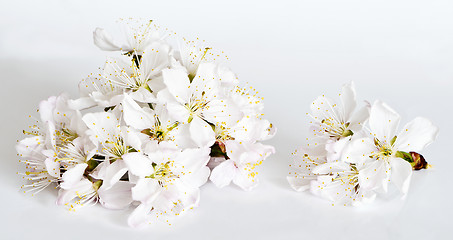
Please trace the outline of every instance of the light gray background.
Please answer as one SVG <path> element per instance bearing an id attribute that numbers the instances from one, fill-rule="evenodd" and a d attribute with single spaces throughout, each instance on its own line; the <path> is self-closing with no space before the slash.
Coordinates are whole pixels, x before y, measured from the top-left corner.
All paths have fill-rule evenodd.
<path id="1" fill-rule="evenodd" d="M 377 1 L 315 0 L 293 1 L 279 0 L 275 2 L 234 0 L 220 2 L 210 1 L 44 1 L 2 1 L 0 11 L 0 104 L 1 108 L 0 231 L 3 239 L 137 239 L 370 239 L 452 239 L 451 227 L 452 207 L 452 149 L 453 31 L 453 2 L 448 0 L 383 0 Z M 243 82 L 247 81 L 258 90 L 265 99 L 265 114 L 280 130 L 275 138 L 267 143 L 276 146 L 277 152 L 260 167 L 261 185 L 252 192 L 244 192 L 233 186 L 218 190 L 210 182 L 202 187 L 200 206 L 170 227 L 159 223 L 142 230 L 128 229 L 126 219 L 130 210 L 112 211 L 97 207 L 83 209 L 73 213 L 55 205 L 56 192 L 49 189 L 34 197 L 26 196 L 18 191 L 22 181 L 15 173 L 21 170 L 14 148 L 15 141 L 22 138 L 21 130 L 26 128 L 30 122 L 27 116 L 33 114 L 40 100 L 65 91 L 77 97 L 77 82 L 102 65 L 106 55 L 92 44 L 92 32 L 97 25 L 112 30 L 116 29 L 115 20 L 119 17 L 142 17 L 152 19 L 184 36 L 205 39 L 212 47 L 226 51 L 231 60 L 228 64 Z M 362 208 L 336 207 L 307 193 L 299 193 L 292 191 L 286 181 L 290 153 L 304 141 L 308 119 L 305 115 L 312 100 L 322 93 L 336 97 L 342 84 L 351 80 L 355 81 L 359 100 L 382 99 L 402 114 L 404 124 L 419 115 L 430 118 L 441 129 L 437 141 L 422 152 L 435 168 L 415 173 L 407 199 L 403 201 L 394 196 L 384 199 Z"/>

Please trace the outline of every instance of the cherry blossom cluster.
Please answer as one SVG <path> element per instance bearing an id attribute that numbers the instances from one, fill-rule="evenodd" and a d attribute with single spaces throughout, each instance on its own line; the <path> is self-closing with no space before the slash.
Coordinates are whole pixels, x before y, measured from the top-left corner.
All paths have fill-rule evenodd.
<path id="1" fill-rule="evenodd" d="M 307 113 L 311 118 L 309 131 L 312 137 L 307 138 L 308 143 L 296 150 L 293 154 L 293 162 L 290 166 L 291 170 L 287 178 L 292 188 L 298 191 L 308 190 L 315 195 L 330 200 L 332 204 L 349 205 L 357 205 L 374 200 L 377 195 L 388 193 L 390 182 L 405 196 L 408 191 L 413 170 L 428 169 L 429 165 L 419 152 L 435 140 L 438 130 L 428 119 L 420 117 L 415 118 L 398 131 L 398 126 L 400 122 L 400 115 L 384 102 L 377 100 L 372 105 L 366 101 L 362 107 L 357 107 L 355 90 L 352 82 L 344 85 L 341 92 L 339 105 L 323 95 L 318 97 L 311 105 L 311 114 Z"/>
<path id="2" fill-rule="evenodd" d="M 104 29 L 98 28 L 94 31 L 94 44 L 102 50 L 117 52 L 119 57 L 108 58 L 100 72 L 89 76 L 79 83 L 80 97 L 72 100 L 65 94 L 50 97 L 39 104 L 39 119 L 25 133 L 27 137 L 19 142 L 16 148 L 26 169 L 23 175 L 27 182 L 22 188 L 26 192 L 36 193 L 51 185 L 58 189 L 57 205 L 66 205 L 71 211 L 83 206 L 99 203 L 106 208 L 112 209 L 135 208 L 127 220 L 130 226 L 142 226 L 158 219 L 167 222 L 197 206 L 200 198 L 200 187 L 210 179 L 217 187 L 224 187 L 232 182 L 244 190 L 250 190 L 258 185 L 256 167 L 275 151 L 273 147 L 260 142 L 274 136 L 275 130 L 270 122 L 262 117 L 263 104 L 253 88 L 240 86 L 237 76 L 218 61 L 219 55 L 201 41 L 192 41 L 177 38 L 175 34 L 168 34 L 151 22 L 139 23 L 125 20 L 126 38 L 125 44 L 118 44 Z M 170 45 L 170 39 L 180 43 L 177 48 Z"/>

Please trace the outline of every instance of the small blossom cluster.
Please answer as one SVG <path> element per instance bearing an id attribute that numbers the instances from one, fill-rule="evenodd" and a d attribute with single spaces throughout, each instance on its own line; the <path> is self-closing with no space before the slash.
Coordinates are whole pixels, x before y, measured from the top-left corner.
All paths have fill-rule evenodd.
<path id="1" fill-rule="evenodd" d="M 332 204 L 349 205 L 357 205 L 374 200 L 378 194 L 384 194 L 388 192 L 389 183 L 393 184 L 404 196 L 408 191 L 413 170 L 418 170 L 430 167 L 419 152 L 435 140 L 438 130 L 428 119 L 418 117 L 409 122 L 399 132 L 400 115 L 385 103 L 378 100 L 371 104 L 365 101 L 364 106 L 357 108 L 356 97 L 354 86 L 352 82 L 343 86 L 340 96 L 340 101 L 338 105 L 332 100 L 323 95 L 318 97 L 311 105 L 311 114 L 307 114 L 312 118 L 309 130 L 313 137 L 307 138 L 308 143 L 296 150 L 293 154 L 293 162 L 290 166 L 291 170 L 287 178 L 292 188 L 298 191 L 310 190 L 313 194 L 331 201 Z"/>
<path id="2" fill-rule="evenodd" d="M 16 149 L 27 170 L 22 174 L 28 183 L 21 187 L 27 192 L 36 193 L 51 185 L 58 188 L 57 205 L 66 205 L 71 211 L 82 206 L 99 203 L 108 209 L 122 209 L 131 206 L 135 207 L 128 220 L 129 225 L 134 227 L 149 223 L 157 219 L 167 222 L 199 204 L 200 188 L 209 178 L 217 187 L 224 187 L 232 182 L 244 190 L 250 190 L 257 186 L 258 180 L 255 167 L 275 152 L 274 147 L 260 143 L 274 136 L 275 130 L 268 120 L 263 119 L 263 102 L 254 89 L 240 87 L 237 76 L 218 61 L 220 54 L 216 54 L 201 41 L 181 40 L 180 48 L 173 48 L 168 39 L 176 38 L 175 34 L 167 34 L 151 22 L 135 25 L 130 20 L 126 24 L 126 42 L 119 46 L 104 29 L 98 28 L 94 31 L 94 44 L 102 50 L 118 52 L 119 58 L 108 58 L 102 70 L 81 81 L 79 87 L 81 97 L 72 100 L 66 95 L 53 96 L 41 102 L 38 110 L 40 119 L 25 132 L 27 137 L 19 142 Z"/>

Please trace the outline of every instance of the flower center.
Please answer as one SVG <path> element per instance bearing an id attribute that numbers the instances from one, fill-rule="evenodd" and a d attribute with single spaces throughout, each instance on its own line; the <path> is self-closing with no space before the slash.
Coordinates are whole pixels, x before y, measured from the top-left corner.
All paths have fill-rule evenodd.
<path id="1" fill-rule="evenodd" d="M 383 159 L 385 159 L 392 156 L 394 152 L 392 146 L 392 144 L 387 144 L 389 143 L 379 141 L 376 137 L 374 140 L 375 147 L 376 146 L 378 150 L 378 152 L 377 153 L 370 156 L 370 158 Z M 392 141 L 394 141 L 393 139 Z"/>
<path id="2" fill-rule="evenodd" d="M 106 141 L 102 150 L 106 153 L 106 155 L 113 158 L 112 160 L 120 158 L 125 154 L 131 152 L 132 148 L 131 147 L 126 145 L 122 137 L 114 137 L 116 138 L 112 141 Z"/>
<path id="3" fill-rule="evenodd" d="M 321 129 L 325 131 L 324 132 L 328 133 L 332 137 L 340 138 L 343 137 L 347 137 L 353 135 L 352 131 L 348 129 L 350 123 L 339 122 L 332 118 L 326 118 L 321 121 Z"/>
<path id="4" fill-rule="evenodd" d="M 78 135 L 76 132 L 64 127 L 64 126 L 60 129 L 62 130 L 56 130 L 55 135 L 56 133 L 57 139 L 57 145 L 62 146 L 66 145 L 66 144 L 70 143 L 78 137 Z"/>
<path id="5" fill-rule="evenodd" d="M 379 149 L 380 151 L 380 155 L 384 156 L 385 157 L 391 156 L 392 155 L 392 151 L 391 147 L 387 146 L 389 145 L 385 145 L 383 146 Z"/>
<path id="6" fill-rule="evenodd" d="M 205 94 L 205 92 L 202 92 L 202 98 L 200 99 L 196 98 L 192 96 L 192 97 L 189 102 L 185 104 L 186 110 L 187 108 L 190 113 L 189 120 L 187 121 L 191 122 L 194 116 L 198 116 L 202 118 L 202 110 L 207 106 L 209 102 L 204 99 L 203 97 Z"/>
<path id="7" fill-rule="evenodd" d="M 222 142 L 228 140 L 234 140 L 234 137 L 230 136 L 229 133 L 229 128 L 228 128 L 223 125 L 221 125 L 217 124 L 215 128 L 215 132 L 216 138 L 217 140 Z"/>
<path id="8" fill-rule="evenodd" d="M 172 161 L 167 161 L 169 162 L 159 164 L 153 163 L 152 164 L 152 165 L 154 169 L 154 173 L 149 176 L 145 177 L 157 180 L 161 186 L 167 186 L 166 183 L 170 183 L 173 179 L 178 178 L 178 176 L 174 174 L 171 170 Z"/>
<path id="9" fill-rule="evenodd" d="M 341 172 L 337 173 L 336 177 L 331 179 L 333 180 L 331 181 L 339 181 L 345 184 L 348 184 L 354 187 L 354 192 L 356 192 L 357 193 L 360 186 L 359 187 L 358 176 L 359 172 L 354 164 L 350 164 L 351 169 L 350 170 L 350 171 Z"/>

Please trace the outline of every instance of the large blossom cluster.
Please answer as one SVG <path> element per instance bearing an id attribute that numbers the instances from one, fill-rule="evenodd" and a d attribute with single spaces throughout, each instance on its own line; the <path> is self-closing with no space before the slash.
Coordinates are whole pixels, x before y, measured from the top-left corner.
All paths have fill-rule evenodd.
<path id="1" fill-rule="evenodd" d="M 98 28 L 94 31 L 94 42 L 101 50 L 118 52 L 119 58 L 108 58 L 103 69 L 80 82 L 80 97 L 72 100 L 66 95 L 53 96 L 41 102 L 38 110 L 40 119 L 25 132 L 27 137 L 18 143 L 17 150 L 27 169 L 23 174 L 28 183 L 23 186 L 24 191 L 36 193 L 51 185 L 58 187 L 57 205 L 67 205 L 71 209 L 98 203 L 107 208 L 119 209 L 131 206 L 135 208 L 128 220 L 130 226 L 140 226 L 158 219 L 168 221 L 197 206 L 200 197 L 199 188 L 209 179 L 218 187 L 226 186 L 232 182 L 244 190 L 250 190 L 258 184 L 256 166 L 274 152 L 274 147 L 259 143 L 272 137 L 275 131 L 269 121 L 262 118 L 263 102 L 252 88 L 240 87 L 236 75 L 217 61 L 218 55 L 201 41 L 177 40 L 181 43 L 179 48 L 171 47 L 169 40 L 176 35 L 165 34 L 151 22 L 136 25 L 127 21 L 126 43 L 118 45 L 104 29 Z"/>
<path id="2" fill-rule="evenodd" d="M 423 156 L 417 153 L 435 140 L 438 130 L 428 119 L 418 117 L 409 122 L 398 132 L 398 126 L 400 122 L 400 115 L 386 104 L 378 100 L 371 105 L 367 101 L 361 108 L 357 109 L 354 85 L 350 83 L 343 86 L 340 96 L 340 103 L 338 104 L 323 95 L 318 97 L 311 105 L 311 121 L 310 131 L 312 135 L 307 144 L 296 151 L 293 156 L 292 170 L 287 178 L 291 186 L 297 191 L 310 190 L 313 194 L 329 200 L 334 204 L 349 205 L 356 205 L 374 200 L 377 194 L 383 194 L 388 192 L 389 182 L 393 184 L 405 196 L 408 191 L 413 170 L 419 170 L 429 167 Z"/>

